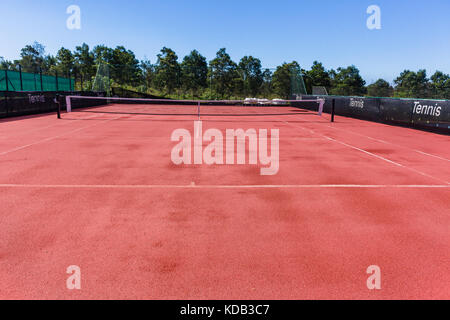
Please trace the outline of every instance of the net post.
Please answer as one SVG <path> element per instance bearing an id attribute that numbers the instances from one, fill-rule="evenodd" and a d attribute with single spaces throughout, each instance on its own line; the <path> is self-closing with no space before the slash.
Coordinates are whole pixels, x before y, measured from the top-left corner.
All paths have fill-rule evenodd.
<path id="1" fill-rule="evenodd" d="M 322 116 L 323 114 L 324 107 L 325 101 L 324 99 L 319 99 L 319 116 Z"/>
<path id="2" fill-rule="evenodd" d="M 71 101 L 71 96 L 66 96 L 66 101 L 67 111 L 68 113 L 72 112 Z"/>
<path id="3" fill-rule="evenodd" d="M 201 118 L 201 105 L 199 100 L 198 102 L 198 119 L 200 122 Z"/>
<path id="4" fill-rule="evenodd" d="M 59 99 L 59 95 L 57 94 L 56 93 L 55 102 L 57 106 L 57 118 L 60 119 L 61 119 L 61 107 Z"/>
<path id="5" fill-rule="evenodd" d="M 335 119 L 335 100 L 333 97 L 332 101 L 331 116 L 331 122 L 334 123 Z"/>

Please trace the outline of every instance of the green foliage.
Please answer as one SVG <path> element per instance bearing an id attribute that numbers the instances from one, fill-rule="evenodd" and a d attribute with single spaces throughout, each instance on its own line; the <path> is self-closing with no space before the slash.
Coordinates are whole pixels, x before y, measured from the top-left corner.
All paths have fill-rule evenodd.
<path id="1" fill-rule="evenodd" d="M 100 65 L 102 63 L 110 63 L 113 58 L 113 49 L 108 47 L 104 45 L 98 45 L 93 48 L 93 51 L 94 61 L 96 65 Z"/>
<path id="2" fill-rule="evenodd" d="M 0 69 L 3 70 L 14 70 L 18 69 L 16 63 L 13 62 L 8 60 L 5 60 L 4 57 L 0 57 Z"/>
<path id="3" fill-rule="evenodd" d="M 394 88 L 386 81 L 382 79 L 379 79 L 374 83 L 370 85 L 367 87 L 368 91 L 368 95 L 372 97 L 390 97 L 392 96 L 394 92 Z"/>
<path id="4" fill-rule="evenodd" d="M 114 80 L 120 85 L 130 85 L 135 86 L 139 85 L 142 75 L 140 64 L 138 59 L 136 59 L 135 54 L 131 51 L 122 46 L 117 46 L 112 52 L 109 63 L 111 67 L 111 73 Z"/>
<path id="5" fill-rule="evenodd" d="M 394 80 L 394 82 L 396 85 L 396 91 L 395 93 L 397 97 L 407 98 L 412 97 L 430 98 L 428 84 L 429 80 L 427 78 L 426 70 L 419 70 L 418 72 L 414 72 L 407 70 L 401 73 L 399 77 Z"/>
<path id="6" fill-rule="evenodd" d="M 179 88 L 180 72 L 180 66 L 178 62 L 178 57 L 174 51 L 168 48 L 164 47 L 158 55 L 158 59 L 157 63 L 155 67 L 155 79 L 154 83 L 157 89 L 167 94 L 173 94 L 176 88 Z"/>
<path id="7" fill-rule="evenodd" d="M 182 85 L 185 92 L 190 92 L 193 97 L 198 96 L 201 89 L 206 88 L 207 84 L 208 66 L 207 62 L 205 57 L 201 55 L 198 51 L 194 50 L 187 56 L 183 60 L 181 64 L 181 69 Z"/>
<path id="8" fill-rule="evenodd" d="M 70 74 L 74 67 L 74 57 L 71 51 L 63 47 L 58 52 L 56 58 L 56 70 L 57 70 L 59 74 L 64 75 L 66 76 Z"/>
<path id="9" fill-rule="evenodd" d="M 51 55 L 47 55 L 46 57 L 45 55 L 41 68 L 43 73 L 46 74 L 53 74 L 58 71 L 57 68 L 57 58 Z"/>
<path id="10" fill-rule="evenodd" d="M 360 75 L 359 69 L 352 65 L 346 68 L 338 68 L 336 72 L 332 72 L 332 85 L 331 94 L 337 95 L 348 96 L 361 96 L 366 94 L 365 82 Z"/>
<path id="11" fill-rule="evenodd" d="M 45 47 L 41 43 L 35 42 L 31 45 L 27 45 L 22 49 L 20 54 L 21 58 L 18 62 L 22 67 L 22 71 L 26 72 L 35 73 L 40 71 L 44 64 Z"/>
<path id="12" fill-rule="evenodd" d="M 143 62 L 142 60 L 140 67 L 142 71 L 142 77 L 143 83 L 141 84 L 141 88 L 144 92 L 150 90 L 152 86 L 152 83 L 154 79 L 155 75 L 155 66 L 151 64 L 151 60 L 144 60 Z"/>
<path id="13" fill-rule="evenodd" d="M 310 71 L 305 71 L 305 79 L 306 85 L 308 92 L 311 92 L 313 86 L 321 86 L 326 88 L 329 90 L 331 86 L 331 80 L 330 73 L 324 68 L 323 64 L 317 61 L 314 61 Z"/>
<path id="14" fill-rule="evenodd" d="M 421 98 L 444 99 L 450 99 L 450 76 L 440 71 L 436 71 L 434 75 L 428 80 L 426 70 L 420 70 L 417 72 L 406 70 L 401 73 L 399 77 L 394 80 L 395 85 L 395 89 L 387 82 L 381 79 L 373 84 L 368 86 L 368 94 L 371 96 L 389 97 L 395 95 L 396 97 L 407 98 Z"/>
<path id="15" fill-rule="evenodd" d="M 259 93 L 261 91 L 261 87 L 264 81 L 262 69 L 262 65 L 260 60 L 251 56 L 244 56 L 240 61 L 238 66 L 242 80 L 243 92 L 246 96 L 250 95 L 255 98 Z"/>
<path id="16" fill-rule="evenodd" d="M 218 94 L 220 98 L 233 95 L 239 87 L 240 76 L 238 71 L 238 67 L 236 63 L 232 61 L 231 57 L 230 57 L 225 48 L 221 48 L 216 54 L 216 58 L 210 61 L 209 68 L 209 74 L 211 81 L 212 89 Z"/>
<path id="17" fill-rule="evenodd" d="M 289 99 L 292 95 L 297 93 L 296 91 L 300 90 L 298 87 L 303 85 L 298 83 L 301 79 L 301 72 L 300 65 L 295 61 L 289 63 L 285 63 L 277 68 L 272 77 L 272 84 L 274 93 L 280 97 L 285 99 Z"/>
<path id="18" fill-rule="evenodd" d="M 88 45 L 84 43 L 82 46 L 77 46 L 74 53 L 75 63 L 75 74 L 79 74 L 83 77 L 84 81 L 88 83 L 89 86 L 91 86 L 90 83 L 95 75 L 96 73 L 96 67 L 94 61 L 94 56 L 90 49 Z"/>
<path id="19" fill-rule="evenodd" d="M 268 98 L 272 95 L 273 91 L 272 84 L 273 74 L 271 70 L 269 69 L 265 69 L 262 74 L 262 78 L 263 80 L 261 88 L 260 93 L 264 97 Z"/>
<path id="20" fill-rule="evenodd" d="M 209 62 L 195 49 L 179 63 L 177 54 L 171 49 L 164 47 L 158 55 L 156 64 L 152 64 L 149 60 L 139 61 L 133 52 L 122 46 L 113 49 L 103 45 L 97 45 L 92 50 L 84 43 L 73 51 L 62 47 L 55 56 L 47 55 L 42 44 L 36 42 L 25 46 L 20 53 L 20 59 L 12 61 L 0 57 L 0 69 L 19 70 L 19 64 L 24 72 L 38 73 L 42 70 L 43 75 L 53 75 L 57 72 L 60 77 L 66 77 L 69 73 L 77 78 L 77 89 L 92 90 L 93 87 L 108 88 L 112 85 L 119 87 L 159 96 L 191 98 L 196 97 L 208 99 L 222 98 L 239 99 L 250 97 L 279 98 L 292 98 L 294 94 L 311 93 L 313 86 L 325 87 L 331 95 L 360 96 L 367 94 L 371 96 L 394 96 L 406 98 L 419 98 L 450 99 L 450 75 L 438 71 L 429 78 L 425 70 L 414 71 L 404 70 L 394 82 L 394 87 L 382 78 L 367 87 L 356 66 L 327 70 L 322 63 L 315 61 L 309 70 L 302 70 L 297 62 L 285 63 L 277 67 L 273 73 L 271 69 L 263 69 L 261 61 L 253 56 L 244 56 L 238 63 L 234 62 L 224 47 L 218 51 L 215 58 Z"/>
<path id="21" fill-rule="evenodd" d="M 436 72 L 431 78 L 432 83 L 431 84 L 433 98 L 438 99 L 450 99 L 450 75 L 444 73 L 440 71 L 436 71 Z"/>

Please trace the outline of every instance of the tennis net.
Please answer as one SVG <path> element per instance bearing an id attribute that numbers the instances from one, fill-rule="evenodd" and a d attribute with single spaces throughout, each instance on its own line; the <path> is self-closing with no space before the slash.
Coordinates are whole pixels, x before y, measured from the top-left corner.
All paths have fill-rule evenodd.
<path id="1" fill-rule="evenodd" d="M 67 96 L 66 100 L 67 112 L 109 113 L 120 114 L 150 116 L 186 116 L 200 119 L 208 117 L 246 117 L 269 116 L 278 117 L 285 116 L 308 115 L 317 115 L 322 116 L 325 100 L 321 99 L 313 100 L 285 100 L 277 99 L 273 100 L 261 99 L 231 100 L 179 100 L 157 99 L 129 98 L 105 97 L 75 96 Z"/>

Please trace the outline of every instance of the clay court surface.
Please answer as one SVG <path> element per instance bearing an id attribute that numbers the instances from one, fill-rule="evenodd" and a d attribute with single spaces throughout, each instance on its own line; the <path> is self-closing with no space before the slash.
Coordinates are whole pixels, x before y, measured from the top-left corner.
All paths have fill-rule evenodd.
<path id="1" fill-rule="evenodd" d="M 211 107 L 211 114 L 202 116 L 203 129 L 280 129 L 280 170 L 276 176 L 260 176 L 260 167 L 251 165 L 215 166 L 175 166 L 169 157 L 175 144 L 169 140 L 174 129 L 184 128 L 194 132 L 195 108 L 184 107 L 178 114 L 156 115 L 139 111 L 139 106 L 130 106 L 131 114 L 92 112 L 63 113 L 63 119 L 57 120 L 54 114 L 0 120 L 0 299 L 450 299 L 450 140 L 448 136 L 340 117 L 332 124 L 327 114 L 321 117 L 309 112 L 279 114 L 279 108 L 263 115 L 259 109 L 220 109 Z M 82 275 L 82 290 L 69 291 L 66 287 L 66 268 L 72 265 L 80 266 Z M 380 266 L 382 273 L 382 291 L 368 291 L 366 269 L 372 265 Z"/>

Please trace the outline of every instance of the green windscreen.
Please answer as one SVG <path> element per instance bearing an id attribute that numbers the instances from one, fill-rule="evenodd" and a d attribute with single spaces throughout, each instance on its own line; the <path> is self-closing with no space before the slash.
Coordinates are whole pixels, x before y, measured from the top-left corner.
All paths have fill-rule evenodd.
<path id="1" fill-rule="evenodd" d="M 42 77 L 43 91 L 57 91 L 56 79 L 53 78 L 55 77 L 44 75 Z"/>
<path id="2" fill-rule="evenodd" d="M 40 79 L 39 75 L 30 73 L 22 73 L 23 89 L 25 91 L 41 91 L 40 80 Z"/>
<path id="3" fill-rule="evenodd" d="M 0 91 L 45 91 L 43 92 L 52 91 L 74 91 L 74 79 L 72 79 L 47 75 L 42 75 L 38 73 L 28 73 L 24 72 L 0 70 Z"/>

